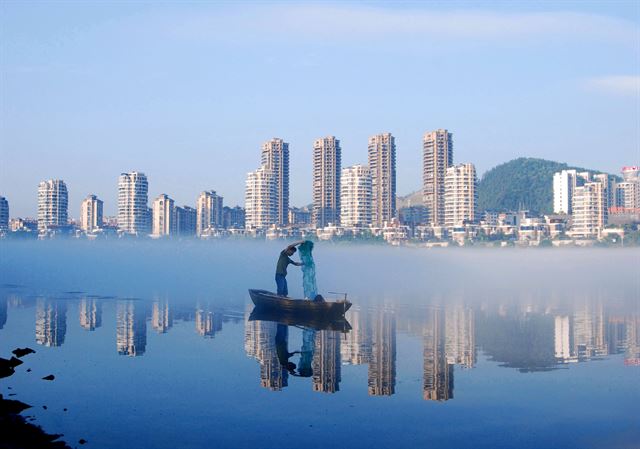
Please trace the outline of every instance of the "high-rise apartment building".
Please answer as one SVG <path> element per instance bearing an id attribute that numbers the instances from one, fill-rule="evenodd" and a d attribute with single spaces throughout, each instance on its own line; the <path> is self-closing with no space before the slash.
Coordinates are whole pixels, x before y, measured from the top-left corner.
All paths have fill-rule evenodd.
<path id="1" fill-rule="evenodd" d="M 446 170 L 453 165 L 453 141 L 452 134 L 445 129 L 439 129 L 434 131 L 428 132 L 423 136 L 423 200 L 429 214 L 428 221 L 434 225 L 443 225 L 445 221 L 445 180 Z"/>
<path id="2" fill-rule="evenodd" d="M 148 184 L 147 177 L 142 172 L 135 172 L 122 173 L 119 178 L 118 187 L 118 228 L 122 233 L 132 235 L 142 235 L 150 233 L 150 217 L 148 205 Z"/>
<path id="3" fill-rule="evenodd" d="M 153 237 L 171 236 L 176 234 L 177 230 L 177 215 L 174 200 L 165 194 L 160 194 L 154 201 L 152 205 L 152 233 Z"/>
<path id="4" fill-rule="evenodd" d="M 606 205 L 606 187 L 601 182 L 596 181 L 592 182 L 587 182 L 582 186 L 576 187 L 573 194 L 572 205 L 572 215 L 573 221 L 571 230 L 573 235 L 577 235 L 587 238 L 596 238 L 600 236 L 601 231 L 607 222 L 608 211 Z"/>
<path id="5" fill-rule="evenodd" d="M 82 230 L 89 233 L 101 228 L 103 224 L 103 200 L 98 199 L 96 195 L 89 195 L 81 202 L 81 211 L 80 224 Z"/>
<path id="6" fill-rule="evenodd" d="M 372 183 L 372 221 L 373 225 L 380 227 L 396 216 L 396 155 L 395 138 L 389 133 L 384 133 L 370 137 L 368 143 L 368 165 L 370 170 Z"/>
<path id="7" fill-rule="evenodd" d="M 278 210 L 276 192 L 276 184 L 274 175 L 271 169 L 263 166 L 253 172 L 248 173 L 246 182 L 245 201 L 245 225 L 247 229 L 265 229 L 278 222 Z"/>
<path id="8" fill-rule="evenodd" d="M 197 235 L 200 236 L 207 234 L 211 229 L 219 229 L 223 227 L 223 197 L 218 195 L 215 191 L 211 190 L 202 192 L 198 198 L 196 207 L 197 215 Z"/>
<path id="9" fill-rule="evenodd" d="M 279 226 L 284 226 L 288 224 L 289 197 L 289 144 L 278 138 L 274 138 L 262 144 L 261 153 L 261 157 L 262 165 L 268 169 L 271 170 L 275 187 L 275 194 L 276 224 Z"/>
<path id="10" fill-rule="evenodd" d="M 444 225 L 448 227 L 460 226 L 468 223 L 472 223 L 476 221 L 477 189 L 477 184 L 476 171 L 474 165 L 470 163 L 464 163 L 447 168 L 444 181 Z"/>
<path id="11" fill-rule="evenodd" d="M 571 207 L 573 192 L 576 186 L 577 178 L 576 170 L 564 170 L 555 173 L 553 177 L 553 193 L 554 197 L 553 204 L 555 214 L 571 214 Z"/>
<path id="12" fill-rule="evenodd" d="M 38 192 L 38 229 L 43 230 L 51 227 L 64 226 L 68 224 L 68 193 L 66 185 L 63 180 L 56 180 L 55 179 L 40 182 Z"/>
<path id="13" fill-rule="evenodd" d="M 341 209 L 340 222 L 343 227 L 368 227 L 372 222 L 372 184 L 371 173 L 368 167 L 363 165 L 356 165 L 342 169 L 341 177 L 341 187 L 340 198 Z"/>
<path id="14" fill-rule="evenodd" d="M 298 228 L 311 226 L 312 222 L 312 212 L 307 208 L 301 208 L 291 207 L 289 210 L 289 225 L 293 227 L 298 227 Z"/>
<path id="15" fill-rule="evenodd" d="M 233 207 L 233 208 L 225 206 L 223 209 L 223 225 L 225 229 L 245 229 L 245 211 L 243 207 L 237 206 Z"/>
<path id="16" fill-rule="evenodd" d="M 337 225 L 340 221 L 340 199 L 341 154 L 340 141 L 333 136 L 327 137 L 315 140 L 313 147 L 313 223 L 315 227 L 322 228 L 330 224 Z"/>
<path id="17" fill-rule="evenodd" d="M 9 204 L 5 197 L 0 196 L 0 231 L 5 231 L 5 232 L 9 230 Z"/>
<path id="18" fill-rule="evenodd" d="M 184 206 L 182 207 L 176 207 L 176 231 L 178 235 L 185 237 L 192 237 L 196 235 L 197 225 L 197 214 L 196 209 L 188 206 Z"/>
<path id="19" fill-rule="evenodd" d="M 632 166 L 634 167 L 623 167 L 622 171 L 623 177 L 623 181 L 614 184 L 614 193 L 613 206 L 616 207 L 616 212 L 640 214 L 640 167 Z"/>

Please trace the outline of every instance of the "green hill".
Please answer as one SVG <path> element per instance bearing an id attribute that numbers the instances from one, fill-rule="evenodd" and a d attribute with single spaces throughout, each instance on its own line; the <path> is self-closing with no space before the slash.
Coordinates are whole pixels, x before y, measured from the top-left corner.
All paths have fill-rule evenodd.
<path id="1" fill-rule="evenodd" d="M 478 184 L 478 210 L 517 210 L 521 207 L 539 213 L 551 213 L 553 209 L 553 173 L 567 169 L 575 169 L 581 171 L 589 171 L 595 173 L 602 173 L 601 171 L 569 166 L 565 163 L 533 158 L 518 158 L 497 166 L 488 171 L 483 175 Z"/>
<path id="2" fill-rule="evenodd" d="M 517 210 L 522 208 L 543 214 L 553 212 L 553 173 L 567 169 L 573 169 L 595 173 L 603 173 L 602 171 L 570 166 L 564 163 L 534 158 L 518 158 L 497 166 L 486 172 L 478 182 L 478 211 L 491 210 Z M 397 198 L 397 207 L 421 204 L 421 191 L 417 191 Z"/>

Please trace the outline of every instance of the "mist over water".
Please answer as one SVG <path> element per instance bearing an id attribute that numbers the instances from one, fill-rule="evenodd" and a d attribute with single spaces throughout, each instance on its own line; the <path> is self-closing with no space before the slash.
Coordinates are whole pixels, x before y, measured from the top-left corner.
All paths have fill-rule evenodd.
<path id="1" fill-rule="evenodd" d="M 346 292 L 356 302 L 383 301 L 419 303 L 435 295 L 463 295 L 467 301 L 520 296 L 524 294 L 529 297 L 564 296 L 570 292 L 604 292 L 610 297 L 631 299 L 640 297 L 640 250 L 634 249 L 454 249 L 432 250 L 359 245 L 340 245 L 319 242 L 314 249 L 319 293 Z M 96 242 L 76 241 L 0 242 L 0 279 L 1 283 L 22 285 L 36 292 L 58 293 L 76 291 L 99 295 L 147 299 L 159 294 L 170 296 L 174 302 L 204 299 L 228 305 L 243 305 L 248 287 L 275 290 L 274 277 L 276 259 L 286 243 L 242 241 L 134 241 Z M 290 265 L 288 277 L 290 296 L 303 298 L 301 270 Z"/>
<path id="2" fill-rule="evenodd" d="M 0 382 L 0 392 L 35 406 L 27 412 L 48 432 L 64 434 L 67 441 L 89 440 L 85 447 L 101 448 L 252 447 L 439 447 L 448 448 L 633 447 L 640 439 L 636 413 L 640 394 L 640 251 L 633 249 L 453 249 L 433 250 L 316 242 L 313 252 L 319 293 L 331 300 L 339 296 L 329 292 L 346 292 L 353 304 L 340 328 L 316 328 L 254 314 L 247 288 L 275 290 L 275 263 L 286 242 L 230 241 L 74 241 L 0 242 L 0 357 L 7 357 L 15 347 L 34 347 L 13 376 Z M 298 267 L 288 266 L 289 296 L 302 298 L 302 273 Z M 54 373 L 54 382 L 40 380 Z"/>

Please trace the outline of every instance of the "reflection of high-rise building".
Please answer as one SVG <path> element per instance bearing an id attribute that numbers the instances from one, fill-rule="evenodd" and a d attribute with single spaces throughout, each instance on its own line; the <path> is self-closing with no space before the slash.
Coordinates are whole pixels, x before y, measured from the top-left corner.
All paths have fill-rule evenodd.
<path id="1" fill-rule="evenodd" d="M 36 343 L 45 346 L 53 347 L 60 346 L 64 343 L 66 332 L 66 303 L 63 301 L 57 301 L 46 299 L 38 299 L 36 306 Z"/>
<path id="2" fill-rule="evenodd" d="M 150 230 L 150 226 L 148 203 L 148 182 L 145 174 L 139 172 L 121 173 L 118 183 L 118 227 L 123 233 L 133 235 L 140 235 L 147 234 Z"/>
<path id="3" fill-rule="evenodd" d="M 2 329 L 6 323 L 7 319 L 7 301 L 6 297 L 2 296 L 0 296 L 0 329 Z"/>
<path id="4" fill-rule="evenodd" d="M 384 133 L 370 137 L 368 143 L 368 165 L 370 170 L 372 185 L 372 224 L 379 227 L 382 226 L 396 216 L 396 153 L 395 138 L 389 133 Z"/>
<path id="5" fill-rule="evenodd" d="M 79 305 L 79 322 L 81 327 L 86 330 L 93 331 L 102 325 L 102 307 L 100 302 L 95 299 L 89 298 L 81 298 Z"/>
<path id="6" fill-rule="evenodd" d="M 253 321 L 249 321 L 249 312 L 245 317 L 245 349 L 247 356 L 254 358 L 260 363 L 260 382 L 262 387 L 276 391 L 280 390 L 288 385 L 288 372 L 280 363 L 278 359 L 275 343 L 275 338 L 277 330 L 277 323 L 257 320 Z"/>
<path id="7" fill-rule="evenodd" d="M 453 398 L 454 377 L 453 364 L 448 362 L 445 350 L 445 315 L 443 310 L 439 309 L 429 309 L 423 333 L 424 350 L 423 355 L 423 399 L 428 400 L 445 401 Z"/>
<path id="8" fill-rule="evenodd" d="M 160 333 L 165 333 L 172 327 L 173 323 L 173 310 L 171 309 L 167 300 L 157 300 L 153 302 L 152 311 L 152 325 L 153 329 Z"/>
<path id="9" fill-rule="evenodd" d="M 570 323 L 569 316 L 561 316 L 559 315 L 555 317 L 554 328 L 554 336 L 555 358 L 562 362 L 572 360 L 570 346 Z"/>
<path id="10" fill-rule="evenodd" d="M 372 344 L 371 325 L 370 320 L 367 319 L 367 313 L 360 310 L 351 309 L 348 313 L 347 317 L 352 327 L 350 331 L 341 335 L 341 359 L 343 364 L 358 365 L 368 363 L 371 359 Z"/>
<path id="11" fill-rule="evenodd" d="M 313 151 L 313 223 L 315 227 L 322 228 L 330 224 L 337 225 L 340 223 L 340 187 L 341 165 L 341 154 L 340 141 L 333 136 L 314 140 Z"/>
<path id="12" fill-rule="evenodd" d="M 315 349 L 312 362 L 313 374 L 313 391 L 332 393 L 339 391 L 339 383 L 341 379 L 340 352 L 340 333 L 337 331 L 331 331 L 325 330 L 316 332 L 315 341 Z"/>
<path id="13" fill-rule="evenodd" d="M 606 335 L 605 326 L 604 312 L 602 303 L 599 302 L 595 303 L 586 303 L 576 307 L 572 319 L 572 346 L 573 354 L 580 360 L 585 360 L 594 357 L 606 355 L 608 352 L 605 336 Z"/>
<path id="14" fill-rule="evenodd" d="M 475 349 L 475 334 L 473 310 L 465 307 L 456 305 L 447 307 L 445 311 L 445 350 L 448 363 L 461 365 L 466 368 L 470 368 L 474 367 L 476 354 Z"/>
<path id="15" fill-rule="evenodd" d="M 626 341 L 625 364 L 634 365 L 640 365 L 640 315 L 634 315 L 626 318 Z"/>
<path id="16" fill-rule="evenodd" d="M 273 181 L 275 184 L 275 223 L 279 226 L 283 226 L 288 224 L 289 197 L 289 144 L 285 142 L 280 138 L 274 138 L 262 144 L 261 153 L 261 160 L 262 166 L 271 171 L 273 175 Z"/>
<path id="17" fill-rule="evenodd" d="M 396 322 L 395 315 L 392 311 L 386 310 L 379 310 L 374 314 L 372 323 L 373 331 L 371 360 L 368 368 L 368 389 L 369 395 L 393 395 L 395 392 L 396 370 Z"/>
<path id="18" fill-rule="evenodd" d="M 132 300 L 117 301 L 117 327 L 116 331 L 117 343 L 117 350 L 119 355 L 126 355 L 134 357 L 143 355 L 146 348 L 146 312 L 143 305 Z"/>
<path id="19" fill-rule="evenodd" d="M 68 224 L 68 195 L 67 186 L 63 180 L 49 180 L 40 182 L 38 190 L 38 229 L 42 230 L 52 226 L 64 226 Z"/>
<path id="20" fill-rule="evenodd" d="M 198 308 L 196 311 L 195 324 L 196 330 L 199 335 L 210 338 L 214 337 L 216 333 L 222 330 L 222 314 Z"/>

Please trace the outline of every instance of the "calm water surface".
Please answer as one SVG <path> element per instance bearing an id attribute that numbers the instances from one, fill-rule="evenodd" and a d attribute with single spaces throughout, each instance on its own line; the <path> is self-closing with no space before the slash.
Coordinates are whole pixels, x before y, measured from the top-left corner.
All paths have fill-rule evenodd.
<path id="1" fill-rule="evenodd" d="M 177 250 L 172 247 L 75 247 L 68 251 L 48 242 L 40 246 L 3 246 L 0 298 L 0 356 L 7 357 L 15 347 L 32 346 L 37 352 L 26 357 L 14 376 L 0 381 L 0 392 L 35 406 L 25 412 L 48 432 L 62 433 L 73 446 L 82 437 L 94 448 L 298 447 L 421 447 L 640 448 L 640 302 L 636 277 L 638 253 L 576 252 L 456 253 L 429 253 L 392 249 L 316 248 L 319 283 L 349 291 L 354 305 L 344 332 L 250 319 L 252 307 L 246 288 L 269 287 L 278 246 L 266 245 L 243 250 L 198 246 Z M 291 270 L 289 283 L 299 293 L 300 274 Z M 40 379 L 48 373 L 57 376 L 52 383 Z M 616 263 L 610 272 L 601 266 Z"/>

